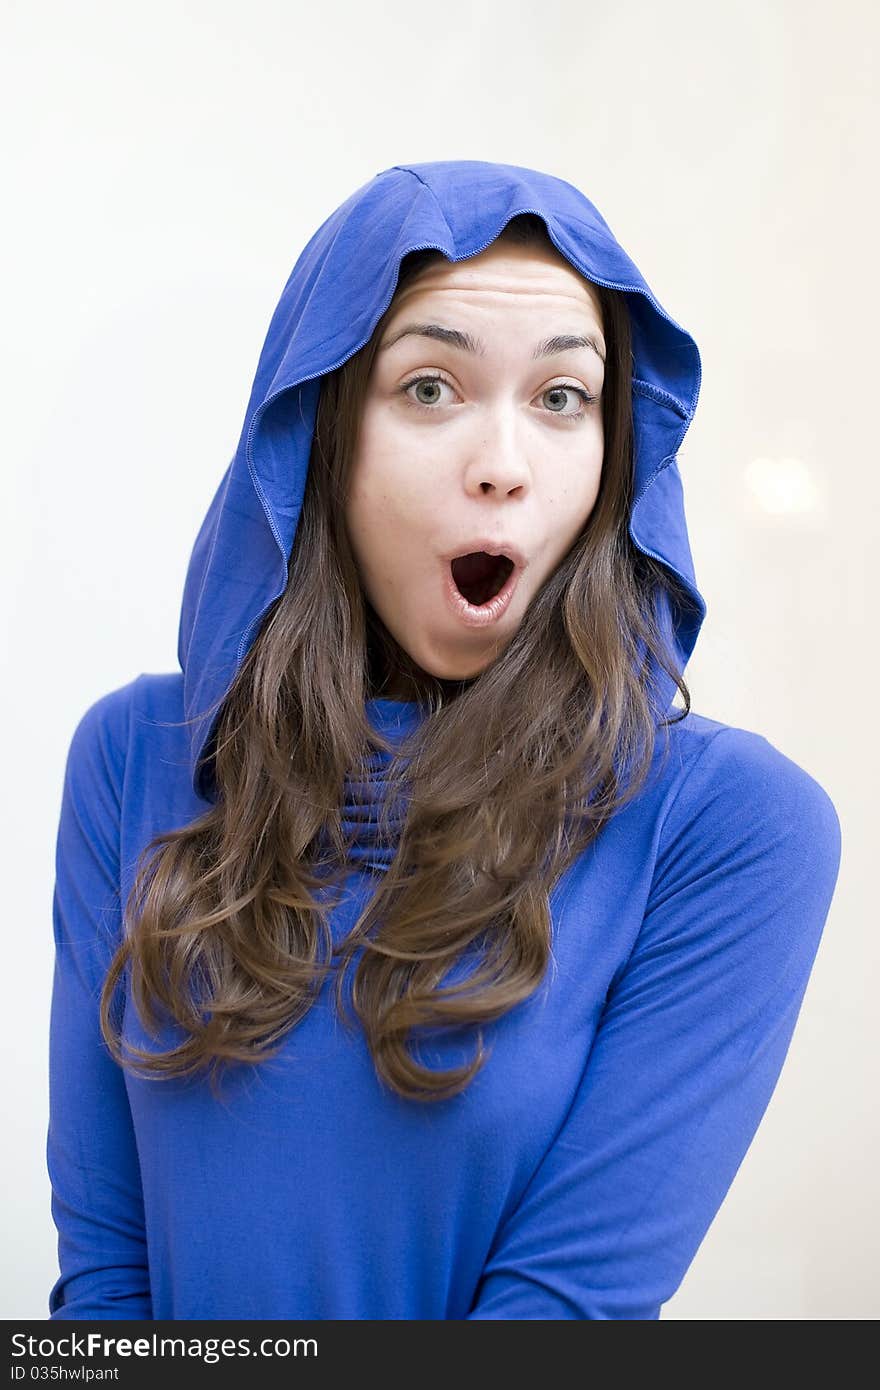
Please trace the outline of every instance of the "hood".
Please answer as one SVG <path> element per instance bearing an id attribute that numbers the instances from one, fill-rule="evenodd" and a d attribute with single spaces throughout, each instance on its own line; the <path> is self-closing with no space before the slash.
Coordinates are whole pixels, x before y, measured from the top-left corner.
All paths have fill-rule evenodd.
<path id="1" fill-rule="evenodd" d="M 664 310 L 592 202 L 562 178 L 518 166 L 471 160 L 452 160 L 388 167 L 352 193 L 315 232 L 296 261 L 271 320 L 259 359 L 236 451 L 221 480 L 196 538 L 185 581 L 178 642 L 194 791 L 205 798 L 207 765 L 203 758 L 222 702 L 267 610 L 284 590 L 305 486 L 322 375 L 336 369 L 366 344 L 393 297 L 401 258 L 413 250 L 435 248 L 456 262 L 489 247 L 509 220 L 521 212 L 540 215 L 557 250 L 590 281 L 627 293 L 632 324 L 635 491 L 629 527 L 635 545 L 671 570 L 691 599 L 685 607 L 662 600 L 657 613 L 683 669 L 692 651 L 707 608 L 695 585 L 677 454 L 697 404 L 702 370 L 696 342 Z M 660 710 L 668 710 L 677 687 L 663 672 L 654 673 Z"/>

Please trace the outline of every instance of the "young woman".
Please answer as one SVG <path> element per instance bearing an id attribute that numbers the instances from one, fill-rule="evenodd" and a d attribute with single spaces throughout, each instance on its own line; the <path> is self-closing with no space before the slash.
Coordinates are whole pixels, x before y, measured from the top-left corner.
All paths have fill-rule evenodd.
<path id="1" fill-rule="evenodd" d="M 750 1144 L 786 1056 L 837 878 L 841 831 L 826 791 L 760 735 L 693 713 L 682 673 L 706 613 L 693 574 L 676 456 L 698 401 L 700 361 L 695 342 L 663 309 L 592 203 L 563 179 L 513 165 L 452 161 L 386 169 L 352 194 L 316 232 L 298 259 L 267 331 L 238 446 L 195 541 L 182 603 L 178 674 L 142 674 L 87 709 L 70 743 L 58 839 L 48 1149 L 61 1272 L 48 1298 L 51 1319 L 655 1319 L 682 1279 Z"/>

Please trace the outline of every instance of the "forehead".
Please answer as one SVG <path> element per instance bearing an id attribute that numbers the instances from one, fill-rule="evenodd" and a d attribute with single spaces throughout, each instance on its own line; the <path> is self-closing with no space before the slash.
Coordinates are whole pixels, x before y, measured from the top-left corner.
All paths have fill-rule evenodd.
<path id="1" fill-rule="evenodd" d="M 470 304 L 477 309 L 557 313 L 561 310 L 576 316 L 581 323 L 602 327 L 600 302 L 596 290 L 555 248 L 525 247 L 496 242 L 482 252 L 466 260 L 451 263 L 442 257 L 423 270 L 398 293 L 388 320 L 389 327 L 396 322 L 399 310 L 411 310 L 417 301 L 422 306 L 433 300 L 440 306 L 453 300 L 465 308 Z"/>

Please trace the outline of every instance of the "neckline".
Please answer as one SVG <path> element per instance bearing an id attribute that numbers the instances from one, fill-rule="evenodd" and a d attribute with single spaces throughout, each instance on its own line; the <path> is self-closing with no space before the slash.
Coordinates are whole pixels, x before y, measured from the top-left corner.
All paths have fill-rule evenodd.
<path id="1" fill-rule="evenodd" d="M 416 701 L 406 700 L 396 700 L 386 697 L 371 697 L 365 701 L 366 712 L 371 724 L 384 728 L 396 728 L 414 726 L 424 718 L 427 709 Z"/>
<path id="2" fill-rule="evenodd" d="M 393 699 L 388 697 L 370 697 L 367 701 L 369 705 L 397 708 L 412 708 L 417 706 L 418 702 L 414 701 Z"/>

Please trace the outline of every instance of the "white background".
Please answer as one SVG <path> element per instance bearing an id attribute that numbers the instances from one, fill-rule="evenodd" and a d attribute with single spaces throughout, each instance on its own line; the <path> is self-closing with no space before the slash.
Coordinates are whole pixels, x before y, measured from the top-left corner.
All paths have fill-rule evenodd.
<path id="1" fill-rule="evenodd" d="M 410 3 L 301 5 L 273 0 L 154 0 L 150 3 L 4 3 L 0 39 L 3 148 L 2 510 L 4 849 L 4 1199 L 0 1318 L 44 1318 L 56 1269 L 45 1155 L 54 847 L 64 762 L 72 730 L 88 704 L 144 671 L 175 671 L 179 604 L 192 541 L 237 441 L 267 323 L 297 256 L 314 230 L 354 189 L 391 164 L 466 157 L 537 167 L 573 182 L 598 206 L 668 312 L 695 336 L 704 362 L 701 399 L 680 459 L 698 584 L 709 613 L 687 676 L 696 712 L 762 733 L 826 787 L 843 822 L 841 876 L 788 1060 L 762 1126 L 684 1282 L 661 1316 L 682 1319 L 870 1319 L 878 1317 L 877 928 L 876 890 L 878 453 L 876 439 L 878 290 L 877 133 L 878 8 L 873 3 L 664 3 Z"/>

